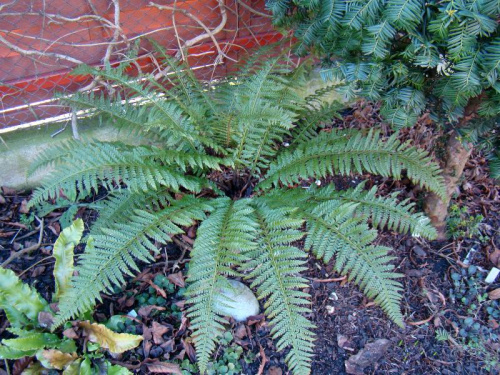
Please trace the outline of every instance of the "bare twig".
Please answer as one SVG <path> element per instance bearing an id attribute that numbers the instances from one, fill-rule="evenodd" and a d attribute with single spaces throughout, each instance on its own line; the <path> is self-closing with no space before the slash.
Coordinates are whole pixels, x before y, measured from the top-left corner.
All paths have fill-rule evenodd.
<path id="1" fill-rule="evenodd" d="M 116 43 L 120 37 L 121 33 L 122 35 L 120 24 L 120 5 L 119 0 L 111 0 L 113 1 L 114 9 L 114 32 L 113 37 L 111 42 L 108 46 L 105 55 L 103 59 L 103 62 L 105 66 L 109 63 L 113 48 L 113 43 Z"/>
<path id="2" fill-rule="evenodd" d="M 312 278 L 311 281 L 321 283 L 327 283 L 343 281 L 347 279 L 347 276 L 344 276 L 336 278 L 322 279 Z"/>
<path id="3" fill-rule="evenodd" d="M 8 47 L 18 53 L 27 56 L 31 56 L 50 57 L 65 60 L 75 64 L 82 64 L 84 63 L 80 60 L 67 55 L 64 55 L 59 53 L 47 52 L 43 52 L 35 50 L 29 50 L 23 49 L 13 44 L 7 40 L 0 34 L 0 42 L 4 43 Z"/>
<path id="4" fill-rule="evenodd" d="M 243 1 L 241 0 L 236 0 L 237 3 L 245 8 L 251 12 L 262 17 L 271 18 L 273 17 L 269 14 L 266 14 L 259 11 L 251 7 Z"/>
<path id="5" fill-rule="evenodd" d="M 44 223 L 43 219 L 39 219 L 39 218 L 35 216 L 35 217 L 38 221 L 40 224 L 40 229 L 38 243 L 34 245 L 28 247 L 22 250 L 12 254 L 8 259 L 1 264 L 1 267 L 5 267 L 14 260 L 20 257 L 25 254 L 29 253 L 38 249 L 41 245 L 43 237 Z"/>
<path id="6" fill-rule="evenodd" d="M 161 10 L 169 10 L 175 12 L 179 12 L 191 19 L 200 25 L 205 31 L 205 33 L 198 36 L 189 40 L 184 43 L 184 48 L 187 48 L 205 39 L 210 38 L 214 44 L 217 50 L 219 55 L 227 58 L 232 61 L 236 61 L 225 54 L 222 50 L 219 44 L 214 35 L 220 32 L 224 27 L 227 21 L 227 13 L 222 0 L 218 0 L 219 8 L 221 13 L 222 19 L 219 25 L 215 29 L 211 30 L 197 17 L 188 11 L 186 10 L 170 6 L 157 4 L 153 2 L 149 2 L 149 6 L 154 7 Z"/>
<path id="7" fill-rule="evenodd" d="M 67 23 L 76 22 L 84 22 L 90 20 L 94 20 L 98 21 L 102 23 L 107 27 L 116 28 L 115 24 L 103 17 L 96 15 L 84 14 L 84 15 L 72 18 L 71 17 L 67 17 L 57 14 L 38 12 L 11 12 L 7 13 L 0 13 L 0 16 L 4 17 L 5 16 L 42 16 L 48 18 L 49 20 L 48 24 L 52 23 L 59 24 L 63 22 L 69 22 Z"/>

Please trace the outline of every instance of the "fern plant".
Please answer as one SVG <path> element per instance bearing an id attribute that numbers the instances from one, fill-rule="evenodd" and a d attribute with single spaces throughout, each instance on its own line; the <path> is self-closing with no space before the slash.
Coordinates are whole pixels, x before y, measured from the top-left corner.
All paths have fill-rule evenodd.
<path id="1" fill-rule="evenodd" d="M 472 98 L 480 99 L 481 105 L 477 111 L 479 116 L 491 117 L 500 114 L 500 29 L 498 25 L 500 14 L 500 3 L 495 0 L 447 0 L 443 1 L 403 0 L 321 0 L 266 0 L 267 6 L 273 12 L 274 22 L 279 27 L 293 30 L 298 42 L 296 52 L 301 55 L 311 52 L 323 59 L 323 75 L 328 78 L 334 77 L 345 82 L 344 93 L 349 99 L 358 96 L 382 102 L 381 112 L 385 119 L 396 128 L 411 126 L 425 109 L 432 109 L 437 118 L 454 121 L 464 115 L 464 109 Z"/>
<path id="2" fill-rule="evenodd" d="M 55 170 L 32 196 L 31 206 L 63 195 L 74 197 L 97 190 L 100 186 L 109 191 L 107 198 L 98 202 L 99 217 L 91 229 L 92 242 L 80 258 L 70 292 L 61 298 L 54 328 L 93 307 L 102 292 L 112 292 L 114 286 L 123 284 L 126 276 L 139 271 L 140 263 L 152 261 L 159 248 L 154 244 L 167 242 L 190 226 L 199 223 L 190 261 L 187 310 L 201 372 L 205 373 L 210 357 L 216 346 L 217 331 L 222 331 L 227 320 L 216 308 L 215 300 L 219 290 L 228 286 L 230 278 L 240 277 L 248 279 L 262 301 L 280 350 L 289 349 L 286 361 L 293 374 L 308 374 L 313 353 L 314 328 L 304 315 L 310 312 L 309 294 L 304 291 L 308 283 L 302 275 L 309 253 L 327 262 L 335 258 L 336 271 L 346 274 L 398 324 L 404 325 L 400 309 L 401 289 L 387 247 L 372 244 L 380 227 L 433 239 L 437 235 L 426 217 L 413 211 L 413 203 L 398 202 L 395 196 L 377 198 L 375 189 L 367 191 L 361 186 L 349 191 L 336 190 L 334 186 L 304 189 L 300 186 L 333 174 L 345 175 L 368 172 L 398 178 L 404 173 L 413 181 L 439 194 L 444 194 L 439 168 L 425 152 L 398 141 L 396 136 L 383 140 L 377 131 L 321 131 L 321 123 L 335 115 L 335 105 L 319 105 L 325 90 L 304 99 L 297 90 L 304 86 L 305 66 L 293 71 L 281 55 L 263 52 L 249 59 L 236 75 L 212 87 L 199 82 L 189 69 L 165 55 L 164 62 L 169 72 L 161 83 L 148 76 L 136 82 L 124 74 L 125 65 L 98 71 L 88 66 L 78 68 L 76 74 L 95 74 L 124 88 L 126 95 L 110 98 L 97 94 L 75 94 L 65 101 L 110 117 L 118 125 L 147 140 L 149 145 L 135 146 L 94 141 L 72 142 L 49 151 L 33 165 L 33 171 L 47 164 L 55 166 Z M 296 245 L 304 237 L 305 247 Z"/>

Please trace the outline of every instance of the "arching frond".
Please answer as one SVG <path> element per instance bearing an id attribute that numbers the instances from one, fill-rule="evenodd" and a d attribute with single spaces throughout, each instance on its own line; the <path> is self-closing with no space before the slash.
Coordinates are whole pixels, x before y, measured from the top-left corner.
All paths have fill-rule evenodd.
<path id="1" fill-rule="evenodd" d="M 197 355 L 198 365 L 202 374 L 206 372 L 208 363 L 216 347 L 217 336 L 223 329 L 227 322 L 216 310 L 216 302 L 222 303 L 216 297 L 220 299 L 220 288 L 230 288 L 226 279 L 227 276 L 236 276 L 237 272 L 232 269 L 231 265 L 240 265 L 243 261 L 243 253 L 251 250 L 254 246 L 253 240 L 256 229 L 256 224 L 252 218 L 253 212 L 248 200 L 232 201 L 228 198 L 218 198 L 212 204 L 214 209 L 209 218 L 202 222 L 197 232 L 197 237 L 191 255 L 191 260 L 187 279 L 190 284 L 188 288 L 188 316 L 191 321 L 191 328 Z"/>
<path id="2" fill-rule="evenodd" d="M 112 286 L 121 286 L 125 281 L 124 276 L 138 270 L 136 259 L 145 262 L 150 262 L 153 258 L 151 254 L 159 251 L 153 242 L 167 243 L 173 235 L 183 233 L 181 226 L 191 226 L 195 220 L 201 220 L 205 218 L 205 212 L 212 210 L 205 200 L 185 195 L 181 200 L 173 200 L 169 206 L 156 212 L 150 212 L 143 210 L 135 210 L 133 214 L 128 216 L 127 221 L 104 228 L 90 240 L 84 252 L 80 257 L 76 269 L 78 274 L 73 279 L 71 289 L 61 297 L 59 307 L 60 311 L 56 318 L 53 329 L 58 327 L 67 320 L 75 317 L 91 308 L 97 300 L 101 300 L 100 292 L 112 291 Z"/>
<path id="3" fill-rule="evenodd" d="M 361 173 L 366 172 L 389 176 L 399 179 L 404 168 L 409 178 L 444 197 L 444 189 L 443 182 L 438 165 L 431 160 L 426 152 L 399 142 L 395 135 L 385 141 L 381 140 L 378 132 L 371 131 L 365 137 L 360 132 L 350 137 L 346 137 L 340 132 L 332 132 L 310 142 L 303 143 L 294 150 L 281 153 L 278 157 L 276 162 L 270 166 L 269 172 L 259 186 L 265 188 L 279 183 L 288 184 L 295 184 L 301 179 L 307 179 L 311 177 L 320 178 L 337 173 L 347 175 L 354 172 Z"/>
<path id="4" fill-rule="evenodd" d="M 310 312 L 310 295 L 300 290 L 307 287 L 306 279 L 300 277 L 300 272 L 307 269 L 306 262 L 306 253 L 291 244 L 303 237 L 303 233 L 299 230 L 303 221 L 288 217 L 286 209 L 271 209 L 264 204 L 259 204 L 256 210 L 256 214 L 259 227 L 257 235 L 258 246 L 246 254 L 251 260 L 243 266 L 243 270 L 251 270 L 248 278 L 254 279 L 252 286 L 256 287 L 260 299 L 265 299 L 264 307 L 266 315 L 270 318 L 271 334 L 277 342 L 277 350 L 283 350 L 289 347 L 290 351 L 286 357 L 287 364 L 294 374 L 310 374 L 310 363 L 313 356 L 313 343 L 315 336 L 312 330 L 314 326 L 302 315 Z"/>
<path id="5" fill-rule="evenodd" d="M 82 142 L 72 144 L 72 151 L 70 155 L 62 159 L 57 169 L 47 177 L 43 186 L 35 191 L 30 202 L 31 206 L 37 204 L 44 200 L 58 197 L 61 191 L 67 196 L 76 197 L 77 191 L 90 193 L 92 190 L 96 191 L 101 184 L 108 189 L 113 188 L 114 183 L 125 183 L 133 192 L 155 190 L 162 186 L 177 190 L 182 187 L 192 191 L 199 191 L 205 182 L 201 179 L 184 174 L 175 167 L 164 166 L 154 161 L 151 148 L 127 146 L 118 144 L 99 142 Z"/>

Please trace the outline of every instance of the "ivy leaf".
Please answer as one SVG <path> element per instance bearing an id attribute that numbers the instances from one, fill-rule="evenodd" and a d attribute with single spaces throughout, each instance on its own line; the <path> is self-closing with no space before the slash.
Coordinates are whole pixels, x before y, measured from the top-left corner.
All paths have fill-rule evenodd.
<path id="1" fill-rule="evenodd" d="M 112 353 L 122 353 L 128 350 L 130 350 L 138 346 L 143 339 L 142 336 L 120 333 L 115 333 L 102 324 L 92 323 L 87 322 L 80 322 L 80 326 L 84 329 L 88 336 L 89 341 L 97 343 L 103 348 L 107 349 Z"/>
<path id="2" fill-rule="evenodd" d="M 72 225 L 64 229 L 54 245 L 53 251 L 53 255 L 56 260 L 54 268 L 55 286 L 55 293 L 53 297 L 54 301 L 58 301 L 61 296 L 71 285 L 71 280 L 74 270 L 74 248 L 80 241 L 83 233 L 84 225 L 82 219 L 76 219 Z"/>

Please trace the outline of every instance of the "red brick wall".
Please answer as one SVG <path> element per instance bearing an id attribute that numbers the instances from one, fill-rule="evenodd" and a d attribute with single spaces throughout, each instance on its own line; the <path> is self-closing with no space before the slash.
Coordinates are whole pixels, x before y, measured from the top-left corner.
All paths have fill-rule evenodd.
<path id="1" fill-rule="evenodd" d="M 19 0 L 10 5 L 5 6 L 0 13 L 0 36 L 24 50 L 37 51 L 66 55 L 91 65 L 100 65 L 114 30 L 104 26 L 100 20 L 87 19 L 76 22 L 64 22 L 57 18 L 50 18 L 51 14 L 72 18 L 93 14 L 114 23 L 114 9 L 112 0 Z M 52 98 L 55 91 L 71 92 L 86 85 L 90 79 L 83 77 L 72 77 L 67 75 L 76 64 L 50 56 L 27 55 L 13 50 L 0 41 L 0 129 L 68 112 L 66 108 L 61 107 L 55 103 L 32 105 L 33 103 Z M 248 10 L 239 3 L 243 2 L 260 13 L 266 13 L 264 0 L 223 0 L 228 18 L 223 31 L 215 36 L 220 46 L 230 58 L 238 61 L 246 49 L 278 40 L 282 37 L 273 30 L 269 19 Z M 149 6 L 150 0 L 120 0 L 120 26 L 127 39 L 133 39 L 141 34 L 153 32 L 147 36 L 158 42 L 173 54 L 179 45 L 173 27 L 172 12 Z M 177 7 L 193 14 L 210 29 L 214 29 L 222 21 L 218 0 L 156 0 L 158 4 Z M 194 67 L 212 64 L 218 54 L 210 38 L 189 49 L 189 63 Z M 175 12 L 175 22 L 180 40 L 187 40 L 204 32 L 198 23 L 181 12 Z M 207 79 L 225 74 L 231 68 L 232 60 L 224 59 L 222 64 L 215 69 L 208 68 L 197 71 L 200 76 Z M 150 45 L 142 38 L 140 55 L 148 53 Z M 126 50 L 126 45 L 121 37 L 115 50 Z M 152 61 L 145 56 L 139 63 L 146 68 Z M 122 56 L 115 53 L 110 61 L 118 61 Z M 29 108 L 11 109 L 30 104 Z"/>

